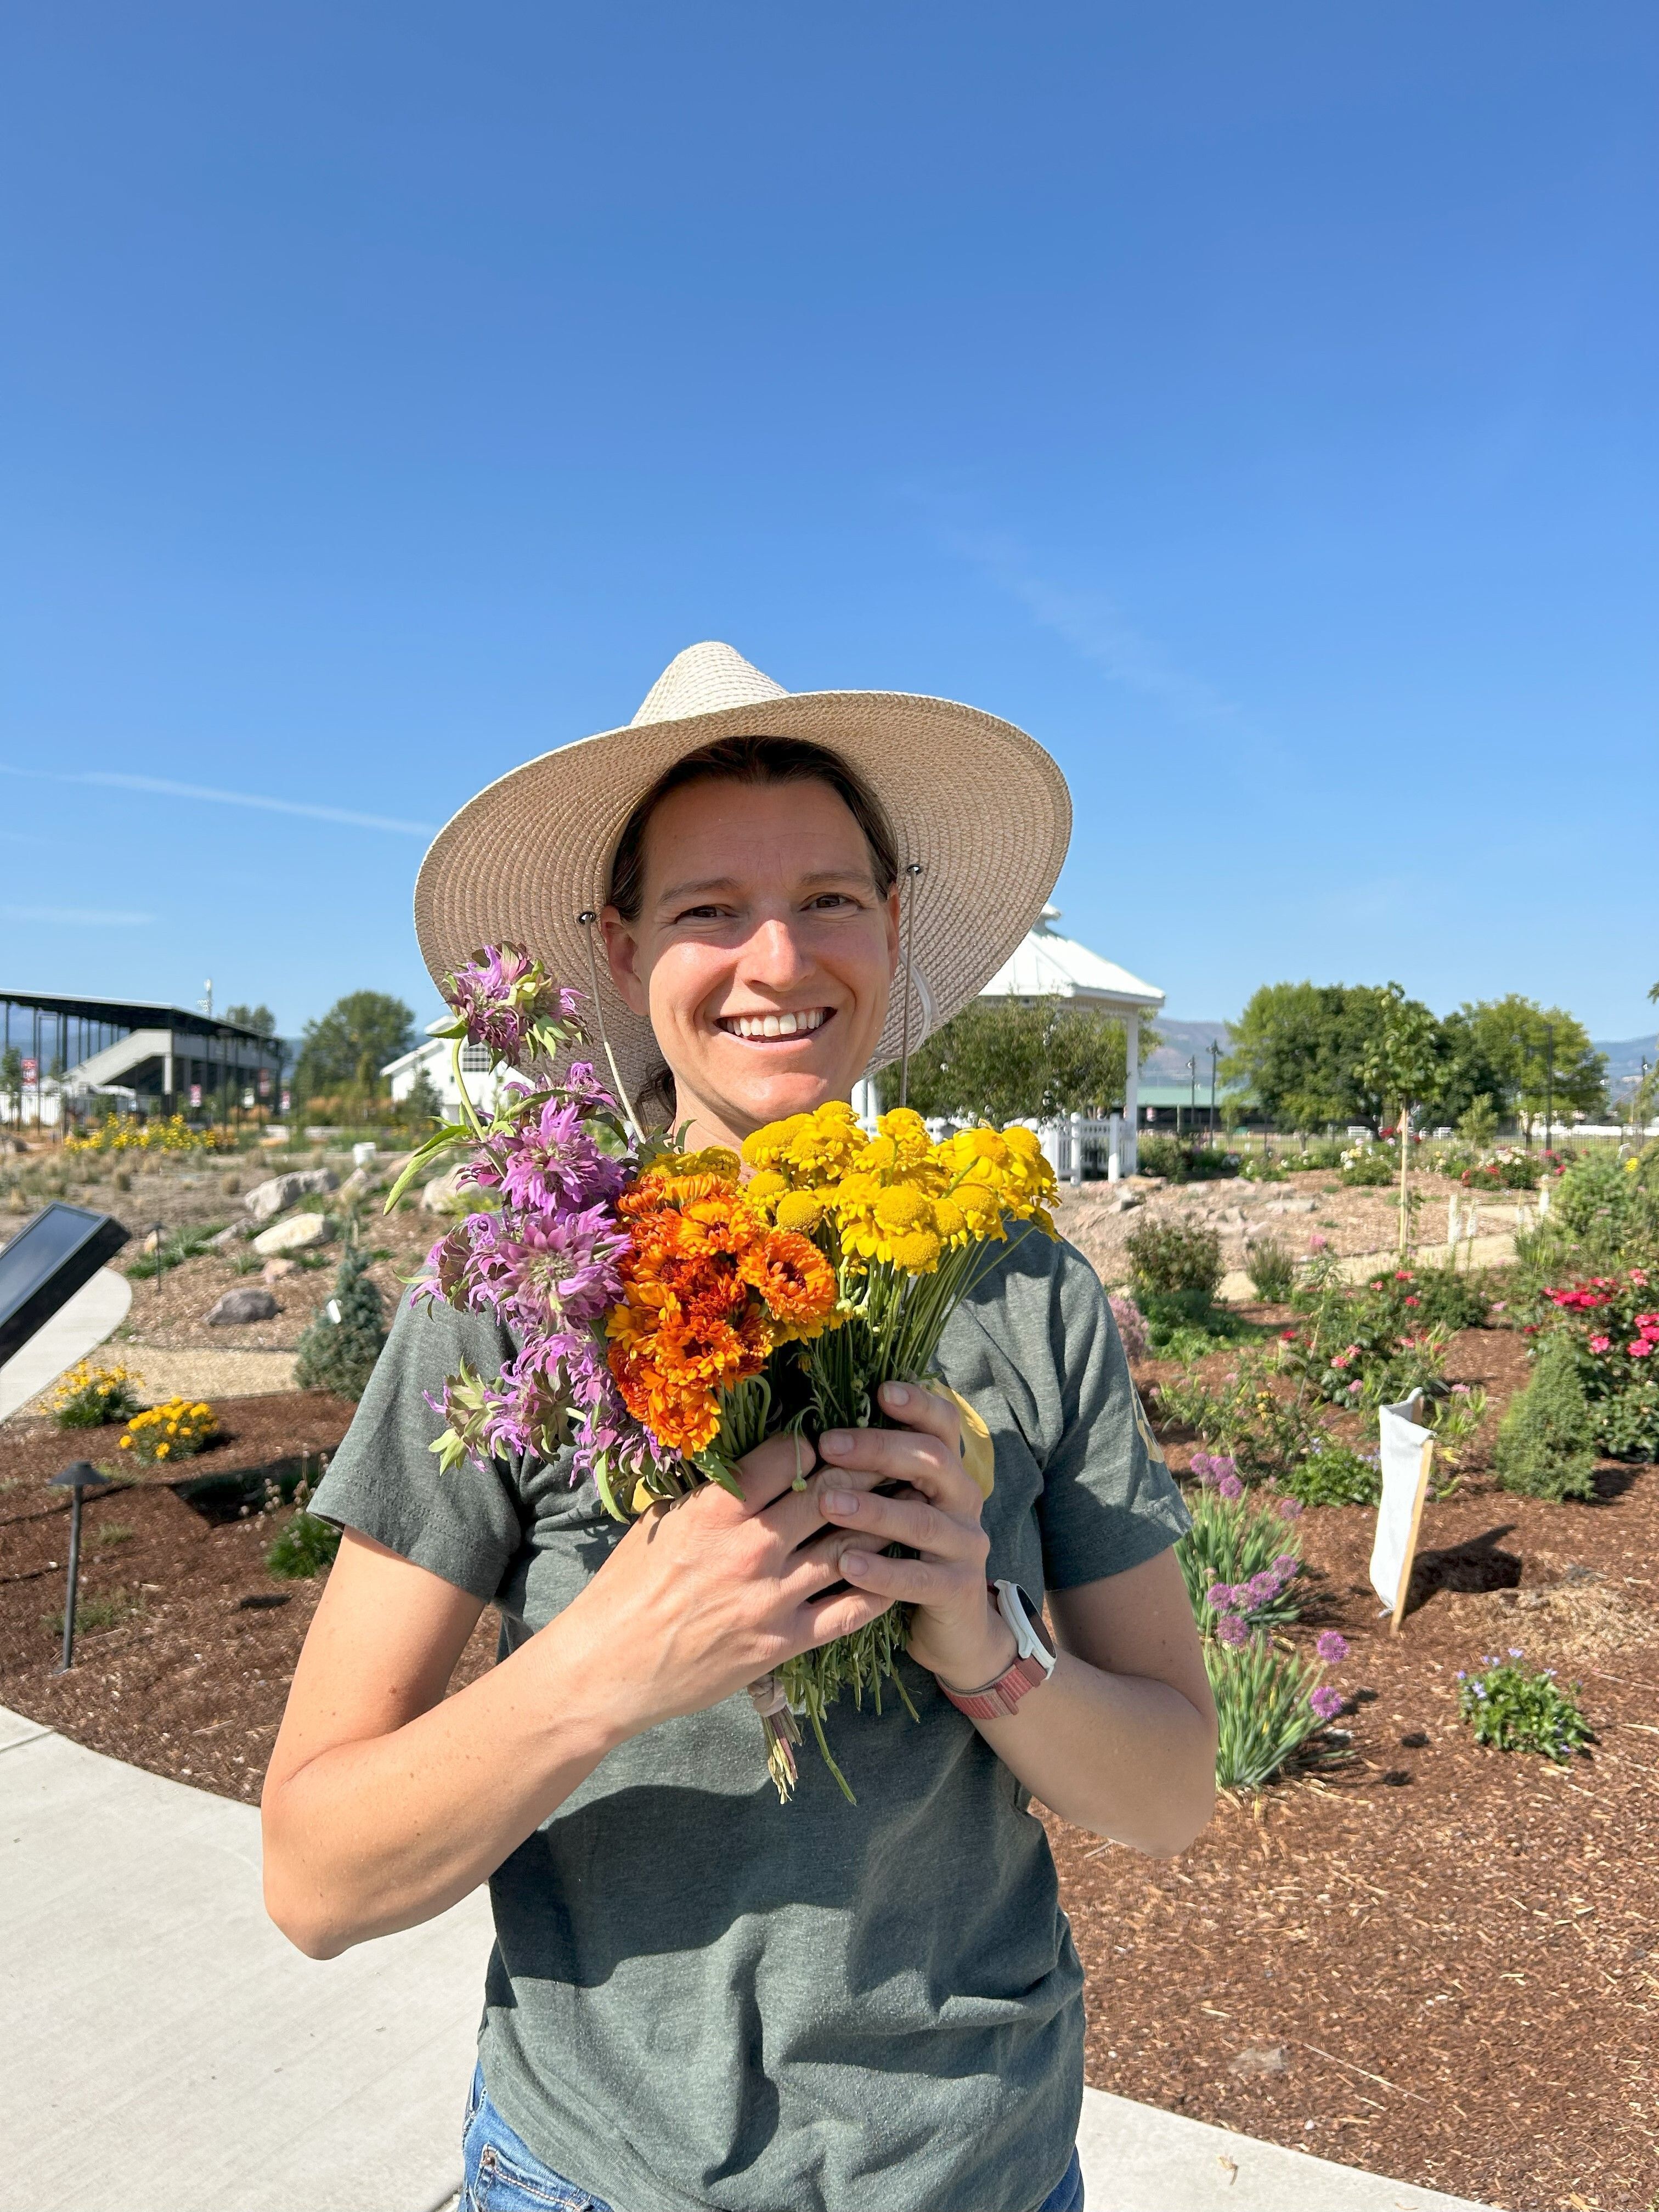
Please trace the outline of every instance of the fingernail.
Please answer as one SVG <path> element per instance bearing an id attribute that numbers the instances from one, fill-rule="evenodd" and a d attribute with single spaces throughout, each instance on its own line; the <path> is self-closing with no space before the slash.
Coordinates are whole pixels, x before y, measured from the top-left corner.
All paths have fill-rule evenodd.
<path id="1" fill-rule="evenodd" d="M 889 1382 L 884 1387 L 884 1395 L 888 1403 L 896 1406 L 908 1404 L 910 1395 L 909 1387 L 899 1382 Z"/>
<path id="2" fill-rule="evenodd" d="M 845 1573 L 854 1575 L 860 1574 L 867 1571 L 872 1564 L 869 1556 L 860 1552 L 849 1551 L 842 1554 L 841 1565 Z"/>
<path id="3" fill-rule="evenodd" d="M 821 1453 L 834 1456 L 841 1455 L 851 1448 L 852 1437 L 848 1432 L 831 1430 L 820 1438 L 819 1449 Z"/>
<path id="4" fill-rule="evenodd" d="M 823 1504 L 826 1510 L 846 1514 L 856 1514 L 859 1501 L 856 1494 L 836 1490 L 827 1492 L 823 1497 Z"/>

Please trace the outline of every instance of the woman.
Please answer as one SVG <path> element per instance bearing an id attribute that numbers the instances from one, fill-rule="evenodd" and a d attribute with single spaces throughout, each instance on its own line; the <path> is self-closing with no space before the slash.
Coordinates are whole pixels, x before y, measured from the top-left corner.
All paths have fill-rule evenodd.
<path id="1" fill-rule="evenodd" d="M 887 1389 L 888 1429 L 825 1433 L 803 1490 L 792 1443 L 775 1438 L 743 1462 L 743 1500 L 711 1486 L 621 1531 L 562 1467 L 527 1461 L 439 1473 L 427 1400 L 461 1358 L 490 1373 L 514 1349 L 486 1319 L 406 1306 L 314 1505 L 345 1531 L 297 1670 L 263 1799 L 269 1910 L 314 1957 L 434 1916 L 488 1878 L 497 1928 L 465 2143 L 468 2207 L 584 2205 L 623 2212 L 1075 2212 L 1083 2040 L 1082 1978 L 1031 1795 L 1091 1832 L 1155 1855 L 1181 1850 L 1209 1815 L 1214 1713 L 1173 1544 L 1186 1518 L 1139 1411 L 1100 1285 L 1079 1255 L 1036 1234 L 1011 1245 L 949 1325 L 939 1364 L 995 1442 L 988 1500 L 962 1463 L 957 1406 L 928 1390 Z M 1027 737 L 971 709 L 896 695 L 784 695 L 727 647 L 681 654 L 629 726 L 534 761 L 473 800 L 440 836 L 421 872 L 416 924 L 434 975 L 485 940 L 522 939 L 594 992 L 623 1085 L 703 1146 L 836 1097 L 972 997 L 1018 942 L 1052 888 L 1070 823 L 1059 773 Z M 834 1715 L 854 1808 L 810 1758 L 787 1808 L 766 1781 L 746 1684 L 898 1602 L 913 1607 L 902 1703 Z M 502 1616 L 501 1663 L 451 1698 L 445 1687 L 485 1603 Z M 1024 1630 L 1046 1598 L 1059 1656 Z M 990 1582 L 1024 1586 L 1024 1608 L 994 1600 Z"/>

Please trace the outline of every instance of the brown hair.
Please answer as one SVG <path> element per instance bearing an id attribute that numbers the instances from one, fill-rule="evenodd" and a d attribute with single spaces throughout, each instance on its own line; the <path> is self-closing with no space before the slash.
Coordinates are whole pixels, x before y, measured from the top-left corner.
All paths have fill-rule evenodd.
<path id="1" fill-rule="evenodd" d="M 858 770 L 832 750 L 804 739 L 762 735 L 720 739 L 689 753 L 661 775 L 635 807 L 621 832 L 611 864 L 608 901 L 628 922 L 637 921 L 642 902 L 646 833 L 656 808 L 673 792 L 700 783 L 722 781 L 757 787 L 815 781 L 827 786 L 847 805 L 866 841 L 876 888 L 884 899 L 897 879 L 899 864 L 896 836 L 878 797 Z M 672 1073 L 664 1063 L 647 1079 L 635 1103 L 641 1109 L 659 1108 L 665 1121 L 672 1114 L 675 1097 Z"/>

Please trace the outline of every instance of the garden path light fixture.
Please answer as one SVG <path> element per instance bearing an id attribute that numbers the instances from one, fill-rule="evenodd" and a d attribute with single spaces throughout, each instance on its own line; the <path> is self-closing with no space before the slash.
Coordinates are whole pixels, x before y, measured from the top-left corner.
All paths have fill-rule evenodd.
<path id="1" fill-rule="evenodd" d="M 72 1666 L 76 1608 L 83 1498 L 104 1494 L 117 1486 L 83 1460 L 72 1464 L 52 1480 L 49 1487 L 69 1489 L 71 1494 L 71 1515 L 62 1652 L 58 1673 L 69 1671 Z"/>

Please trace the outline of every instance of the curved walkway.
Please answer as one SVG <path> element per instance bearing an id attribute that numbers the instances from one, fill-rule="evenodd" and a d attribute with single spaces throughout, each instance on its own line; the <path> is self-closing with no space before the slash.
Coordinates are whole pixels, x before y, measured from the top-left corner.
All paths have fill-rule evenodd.
<path id="1" fill-rule="evenodd" d="M 0 1370 L 0 1421 L 49 1388 L 61 1374 L 106 1340 L 126 1317 L 132 1295 L 131 1281 L 111 1267 L 100 1268 Z"/>

